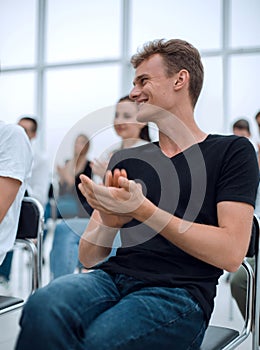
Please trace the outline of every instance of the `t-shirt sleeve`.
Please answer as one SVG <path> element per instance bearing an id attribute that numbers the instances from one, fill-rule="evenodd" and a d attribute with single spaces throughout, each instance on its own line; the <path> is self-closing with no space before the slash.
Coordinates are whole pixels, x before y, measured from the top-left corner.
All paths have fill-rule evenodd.
<path id="1" fill-rule="evenodd" d="M 32 160 L 32 153 L 30 143 L 23 129 L 19 126 L 10 124 L 2 128 L 0 134 L 0 175 L 6 177 L 10 177 L 18 180 L 23 182 L 26 177 L 27 179 L 30 175 Z"/>
<path id="2" fill-rule="evenodd" d="M 256 153 L 251 143 L 244 137 L 239 137 L 232 142 L 226 152 L 220 174 L 219 180 L 217 184 L 217 202 L 226 201 L 233 201 L 244 202 L 255 206 L 255 201 L 259 179 L 259 170 L 257 160 Z"/>

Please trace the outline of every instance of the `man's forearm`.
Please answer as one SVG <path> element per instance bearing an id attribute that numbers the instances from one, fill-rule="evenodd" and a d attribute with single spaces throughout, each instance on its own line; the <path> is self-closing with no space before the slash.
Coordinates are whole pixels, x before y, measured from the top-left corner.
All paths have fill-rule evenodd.
<path id="1" fill-rule="evenodd" d="M 187 253 L 203 261 L 228 271 L 233 272 L 239 267 L 246 253 L 250 238 L 253 214 L 253 207 L 245 203 L 235 202 L 222 202 L 218 204 L 219 226 L 213 226 L 186 221 L 158 208 L 152 203 L 146 199 L 138 209 L 132 214 L 138 221 L 142 222 Z"/>
<path id="2" fill-rule="evenodd" d="M 79 249 L 79 259 L 85 267 L 91 267 L 95 265 L 106 258 L 109 254 L 113 245 L 113 242 L 118 230 L 117 228 L 112 228 L 105 225 L 101 222 L 101 219 L 97 211 L 94 212 L 87 227 L 80 240 Z"/>

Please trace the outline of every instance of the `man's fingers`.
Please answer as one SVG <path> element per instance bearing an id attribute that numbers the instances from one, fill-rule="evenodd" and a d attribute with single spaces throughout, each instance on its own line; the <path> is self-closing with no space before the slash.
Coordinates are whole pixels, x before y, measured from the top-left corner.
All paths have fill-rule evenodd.
<path id="1" fill-rule="evenodd" d="M 87 176 L 83 174 L 82 174 L 79 176 L 82 183 L 88 185 L 93 182 L 92 181 L 88 176 Z"/>
<path id="2" fill-rule="evenodd" d="M 107 172 L 106 170 L 105 179 L 105 186 L 107 187 L 112 186 L 112 173 L 109 169 Z"/>
<path id="3" fill-rule="evenodd" d="M 84 196 L 86 197 L 86 192 L 82 184 L 83 183 L 79 183 L 78 187 L 81 192 L 83 195 Z"/>
<path id="4" fill-rule="evenodd" d="M 129 181 L 126 177 L 120 176 L 118 179 L 118 183 L 121 188 L 123 188 L 129 192 L 130 188 L 130 179 Z"/>
<path id="5" fill-rule="evenodd" d="M 125 169 L 121 169 L 121 176 L 125 177 L 126 179 L 127 177 L 127 173 Z"/>

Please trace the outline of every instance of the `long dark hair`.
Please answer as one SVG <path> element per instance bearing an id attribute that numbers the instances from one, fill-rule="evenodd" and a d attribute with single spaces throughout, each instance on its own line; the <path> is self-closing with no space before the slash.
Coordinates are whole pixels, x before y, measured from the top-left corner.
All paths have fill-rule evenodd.
<path id="1" fill-rule="evenodd" d="M 140 139 L 142 139 L 146 141 L 151 142 L 151 139 L 149 133 L 149 128 L 147 124 L 140 130 L 139 138 L 140 136 Z M 128 101 L 133 103 L 134 102 L 130 99 L 129 95 L 127 95 L 122 97 L 118 100 L 117 104 L 125 101 Z"/>

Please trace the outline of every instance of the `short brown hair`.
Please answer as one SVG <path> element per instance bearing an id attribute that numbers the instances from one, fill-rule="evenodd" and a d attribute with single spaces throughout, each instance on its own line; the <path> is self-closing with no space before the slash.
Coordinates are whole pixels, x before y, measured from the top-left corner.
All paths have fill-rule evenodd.
<path id="1" fill-rule="evenodd" d="M 233 129 L 236 128 L 240 130 L 246 130 L 250 135 L 251 131 L 250 133 L 250 127 L 249 123 L 246 119 L 242 118 L 243 119 L 238 119 L 233 125 Z"/>
<path id="2" fill-rule="evenodd" d="M 190 74 L 189 92 L 193 107 L 195 106 L 202 88 L 204 75 L 204 71 L 199 51 L 189 43 L 180 39 L 172 39 L 167 41 L 164 39 L 160 39 L 151 41 L 144 44 L 143 47 L 134 54 L 131 59 L 131 63 L 135 69 L 145 60 L 155 54 L 161 55 L 164 61 L 166 69 L 166 74 L 169 78 L 182 69 L 186 69 Z"/>
<path id="3" fill-rule="evenodd" d="M 38 128 L 38 123 L 36 119 L 37 118 L 35 118 L 31 116 L 28 116 L 25 115 L 21 116 L 18 122 L 19 124 L 19 122 L 24 120 L 29 121 L 30 121 L 32 126 L 31 128 L 31 132 L 32 132 L 36 133 Z"/>

